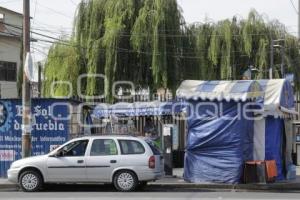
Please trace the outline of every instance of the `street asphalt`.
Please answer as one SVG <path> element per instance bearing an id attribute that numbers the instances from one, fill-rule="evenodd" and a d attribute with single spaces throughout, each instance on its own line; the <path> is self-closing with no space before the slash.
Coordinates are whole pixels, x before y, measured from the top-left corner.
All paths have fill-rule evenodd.
<path id="1" fill-rule="evenodd" d="M 186 183 L 182 178 L 177 175 L 177 178 L 173 177 L 165 178 L 156 182 L 152 182 L 143 190 L 130 193 L 124 193 L 116 192 L 112 185 L 62 185 L 47 185 L 42 192 L 32 193 L 25 193 L 20 191 L 17 186 L 9 182 L 5 179 L 0 179 L 0 199 L 23 199 L 47 199 L 45 200 L 51 199 L 55 200 L 62 199 L 88 199 L 106 199 L 110 200 L 117 199 L 128 199 L 132 200 L 139 199 L 143 200 L 154 199 L 161 199 L 165 200 L 172 199 L 219 199 L 300 199 L 300 175 L 294 181 L 271 184 L 239 184 L 235 185 L 221 184 L 198 184 Z"/>
<path id="2" fill-rule="evenodd" d="M 112 185 L 47 185 L 42 192 L 30 193 L 25 193 L 15 188 L 8 188 L 0 190 L 0 200 L 4 199 L 7 200 L 55 200 L 75 200 L 79 199 L 86 200 L 92 200 L 96 199 L 107 200 L 118 200 L 122 199 L 127 200 L 151 200 L 155 199 L 160 200 L 160 199 L 167 200 L 181 199 L 185 200 L 204 199 L 215 199 L 219 200 L 226 199 L 266 199 L 299 199 L 300 194 L 295 191 L 282 190 L 262 191 L 253 191 L 229 189 L 205 189 L 189 187 L 184 187 L 180 188 L 174 187 L 163 187 L 159 185 L 149 185 L 143 190 L 127 193 L 116 192 Z"/>
<path id="3" fill-rule="evenodd" d="M 160 200 L 160 199 L 167 200 L 181 199 L 184 200 L 215 199 L 219 200 L 226 199 L 243 199 L 252 200 L 268 199 L 272 200 L 277 199 L 283 200 L 288 199 L 299 199 L 299 194 L 295 193 L 272 193 L 250 192 L 210 192 L 205 191 L 199 192 L 183 192 L 179 191 L 165 192 L 151 191 L 141 192 L 123 193 L 107 191 L 106 192 L 100 191 L 84 191 L 75 191 L 69 192 L 63 191 L 49 192 L 28 193 L 18 192 L 0 192 L 0 199 L 11 200 L 48 200 L 75 200 L 79 199 L 86 200 L 118 200 L 122 199 L 127 200 L 151 200 L 155 199 Z"/>

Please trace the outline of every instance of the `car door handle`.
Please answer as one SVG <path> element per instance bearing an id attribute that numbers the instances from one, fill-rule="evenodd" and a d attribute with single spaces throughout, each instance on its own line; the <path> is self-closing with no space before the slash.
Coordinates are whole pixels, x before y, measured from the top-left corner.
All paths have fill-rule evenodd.
<path id="1" fill-rule="evenodd" d="M 117 161 L 115 160 L 110 160 L 110 163 L 117 163 Z"/>
<path id="2" fill-rule="evenodd" d="M 84 163 L 84 160 L 78 160 L 77 163 L 79 164 Z"/>

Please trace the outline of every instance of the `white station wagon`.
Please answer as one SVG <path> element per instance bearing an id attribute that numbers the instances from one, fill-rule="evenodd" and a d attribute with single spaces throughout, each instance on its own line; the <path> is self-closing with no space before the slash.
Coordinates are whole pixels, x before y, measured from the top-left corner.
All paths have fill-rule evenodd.
<path id="1" fill-rule="evenodd" d="M 46 155 L 27 158 L 13 162 L 8 172 L 8 180 L 19 184 L 23 191 L 32 192 L 40 190 L 44 183 L 112 183 L 118 191 L 132 191 L 139 187 L 145 186 L 148 181 L 153 181 L 162 177 L 163 173 L 163 159 L 159 151 L 154 146 L 142 139 L 130 136 L 89 136 L 71 140 L 55 150 Z"/>

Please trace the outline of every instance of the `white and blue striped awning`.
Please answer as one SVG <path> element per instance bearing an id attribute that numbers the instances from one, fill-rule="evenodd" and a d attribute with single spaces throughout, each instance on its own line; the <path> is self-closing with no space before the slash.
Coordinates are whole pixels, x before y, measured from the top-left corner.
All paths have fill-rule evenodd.
<path id="1" fill-rule="evenodd" d="M 263 100 L 264 108 L 264 114 L 266 115 L 281 116 L 285 114 L 294 114 L 292 115 L 299 114 L 295 111 L 295 107 L 294 100 L 295 100 L 294 95 L 293 88 L 291 82 L 286 79 L 273 79 L 269 80 L 267 79 L 265 80 L 258 80 L 258 81 L 262 88 L 264 92 L 264 102 Z"/>
<path id="2" fill-rule="evenodd" d="M 260 85 L 257 81 L 249 80 L 225 81 L 205 81 L 187 80 L 182 82 L 176 93 L 178 98 L 188 99 L 192 99 L 197 100 L 197 99 L 213 101 L 214 100 L 220 101 L 224 100 L 229 101 L 233 100 L 234 101 L 245 101 L 249 99 L 254 99 L 259 97 L 263 97 L 263 93 L 262 89 Z"/>
<path id="3" fill-rule="evenodd" d="M 143 116 L 154 116 L 167 115 L 171 115 L 175 113 L 180 113 L 180 106 L 173 106 L 175 102 L 165 102 L 154 101 L 150 102 L 136 102 L 132 103 L 122 102 L 111 105 L 109 104 L 100 104 L 95 107 L 93 111 L 92 116 L 96 118 L 104 118 L 112 116 L 126 117 Z"/>

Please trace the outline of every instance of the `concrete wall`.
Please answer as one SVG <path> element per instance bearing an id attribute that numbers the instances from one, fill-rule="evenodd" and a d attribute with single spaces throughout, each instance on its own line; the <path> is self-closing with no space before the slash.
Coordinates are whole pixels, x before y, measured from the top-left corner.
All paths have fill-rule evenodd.
<path id="1" fill-rule="evenodd" d="M 22 20 L 23 18 L 21 14 L 10 11 L 6 9 L 0 7 L 0 13 L 4 15 L 4 21 L 6 24 L 10 24 L 18 27 L 22 27 Z M 6 28 L 12 31 L 20 34 L 22 31 L 22 30 L 18 28 L 14 28 L 9 26 L 6 26 Z"/>
<path id="2" fill-rule="evenodd" d="M 20 69 L 21 59 L 20 60 L 21 48 L 21 42 L 20 37 L 15 37 L 3 34 L 0 33 L 0 61 L 14 62 L 17 63 L 17 71 Z M 0 81 L 1 93 L 1 97 L 4 98 L 16 98 L 18 97 L 17 88 L 17 83 L 15 82 Z M 22 15 L 7 10 L 0 7 L 0 13 L 4 15 L 4 23 L 9 24 L 11 24 L 18 27 L 22 27 Z M 6 25 L 4 25 L 0 23 L 0 30 L 1 32 L 5 32 L 9 34 L 12 34 L 21 36 L 21 29 L 16 28 Z"/>

